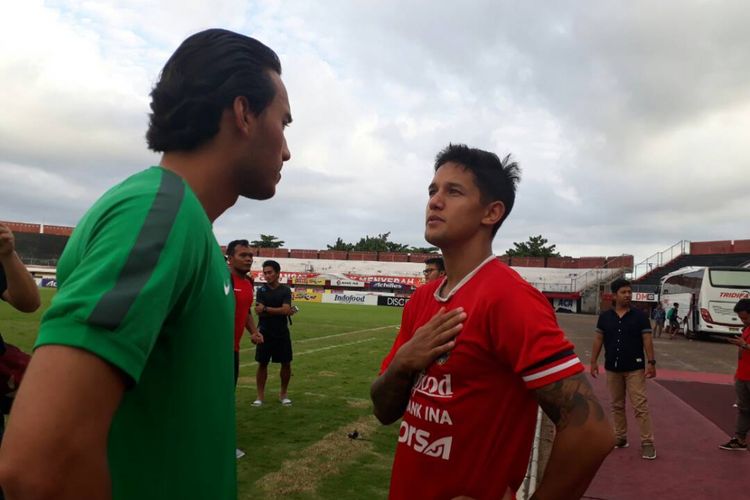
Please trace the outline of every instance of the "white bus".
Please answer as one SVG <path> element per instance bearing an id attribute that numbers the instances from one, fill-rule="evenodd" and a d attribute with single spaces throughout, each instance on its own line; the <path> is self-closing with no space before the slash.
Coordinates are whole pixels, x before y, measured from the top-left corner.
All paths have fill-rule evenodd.
<path id="1" fill-rule="evenodd" d="M 679 303 L 678 314 L 683 329 L 687 338 L 704 337 L 710 335 L 732 336 L 739 335 L 742 330 L 742 324 L 733 309 L 739 299 L 750 298 L 750 268 L 732 267 L 685 267 L 663 277 L 659 288 L 660 301 L 667 312 L 674 303 Z M 683 317 L 688 321 L 683 324 Z"/>

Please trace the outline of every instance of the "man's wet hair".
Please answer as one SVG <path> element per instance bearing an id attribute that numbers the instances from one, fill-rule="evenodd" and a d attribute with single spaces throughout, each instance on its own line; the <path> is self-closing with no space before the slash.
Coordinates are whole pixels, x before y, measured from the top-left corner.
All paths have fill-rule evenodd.
<path id="1" fill-rule="evenodd" d="M 434 257 L 432 258 L 426 259 L 424 262 L 425 265 L 435 265 L 438 270 L 439 271 L 444 272 L 445 268 L 444 261 L 442 257 Z"/>
<path id="2" fill-rule="evenodd" d="M 269 267 L 273 268 L 276 273 L 280 273 L 281 268 L 279 263 L 277 261 L 273 260 L 267 260 L 263 262 L 262 268 Z"/>
<path id="3" fill-rule="evenodd" d="M 281 74 L 281 65 L 278 57 L 273 50 L 253 38 L 223 29 L 209 29 L 190 36 L 182 43 L 166 63 L 151 93 L 151 110 L 149 126 L 146 136 L 148 147 L 155 152 L 186 151 L 194 150 L 215 136 L 219 130 L 220 121 L 224 110 L 231 107 L 236 97 L 245 96 L 251 110 L 256 115 L 262 113 L 274 99 L 276 91 L 270 72 Z"/>
<path id="4" fill-rule="evenodd" d="M 244 239 L 240 239 L 238 240 L 234 240 L 229 243 L 226 248 L 226 257 L 230 257 L 234 255 L 236 250 L 236 247 L 241 246 L 246 247 L 250 247 L 248 240 Z"/>
<path id="5" fill-rule="evenodd" d="M 750 313 L 750 299 L 746 298 L 743 298 L 738 301 L 735 305 L 733 309 L 734 312 L 737 313 L 743 312 Z"/>
<path id="6" fill-rule="evenodd" d="M 492 235 L 496 234 L 499 228 L 510 213 L 514 204 L 517 186 L 520 181 L 520 168 L 516 162 L 511 160 L 511 155 L 506 155 L 502 160 L 494 153 L 475 148 L 471 148 L 463 144 L 449 144 L 446 148 L 439 152 L 435 159 L 434 170 L 436 171 L 447 162 L 452 162 L 460 165 L 473 174 L 476 185 L 480 191 L 482 203 L 487 204 L 500 200 L 505 206 L 505 212 L 501 219 L 493 226 Z"/>
<path id="7" fill-rule="evenodd" d="M 610 288 L 612 293 L 615 294 L 622 288 L 625 287 L 632 287 L 632 286 L 631 282 L 623 278 L 618 278 L 611 283 Z"/>

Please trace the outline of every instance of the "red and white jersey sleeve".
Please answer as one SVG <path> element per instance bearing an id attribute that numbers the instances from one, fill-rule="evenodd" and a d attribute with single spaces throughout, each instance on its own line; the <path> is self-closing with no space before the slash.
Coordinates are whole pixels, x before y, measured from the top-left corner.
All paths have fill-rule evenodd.
<path id="1" fill-rule="evenodd" d="M 573 344 L 565 338 L 563 331 L 559 327 L 553 310 L 547 299 L 537 290 L 527 283 L 523 283 L 497 302 L 495 306 L 490 308 L 489 315 L 498 356 L 509 364 L 514 372 L 520 376 L 528 389 L 535 389 L 582 372 L 584 367 L 575 353 Z"/>

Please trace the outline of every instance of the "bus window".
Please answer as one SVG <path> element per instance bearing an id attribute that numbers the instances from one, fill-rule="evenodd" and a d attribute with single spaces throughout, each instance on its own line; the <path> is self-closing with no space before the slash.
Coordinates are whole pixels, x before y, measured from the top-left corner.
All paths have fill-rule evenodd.
<path id="1" fill-rule="evenodd" d="M 724 288 L 750 288 L 750 270 L 729 270 L 713 269 L 709 271 L 710 275 L 710 281 L 713 287 Z"/>

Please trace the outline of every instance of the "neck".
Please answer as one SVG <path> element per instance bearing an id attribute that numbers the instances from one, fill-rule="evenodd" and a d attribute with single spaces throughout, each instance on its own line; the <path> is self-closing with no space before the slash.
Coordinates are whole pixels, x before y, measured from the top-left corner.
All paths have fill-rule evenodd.
<path id="1" fill-rule="evenodd" d="M 280 281 L 276 281 L 272 283 L 271 282 L 267 283 L 270 288 L 274 289 L 278 287 L 280 283 L 278 282 Z"/>
<path id="2" fill-rule="evenodd" d="M 480 264 L 492 254 L 491 241 L 488 241 L 484 244 L 468 244 L 453 248 L 441 248 L 445 265 L 447 278 L 445 288 L 446 291 L 452 290 L 455 286 Z"/>
<path id="3" fill-rule="evenodd" d="M 223 212 L 236 203 L 238 195 L 231 179 L 226 173 L 227 169 L 222 167 L 215 154 L 208 150 L 201 150 L 193 152 L 173 152 L 165 153 L 160 162 L 160 166 L 173 172 L 185 180 L 195 194 L 205 211 L 212 224 Z"/>
<path id="4" fill-rule="evenodd" d="M 239 277 L 246 277 L 247 275 L 247 273 L 240 270 L 236 268 L 232 267 L 231 269 L 233 274 Z"/>
<path id="5" fill-rule="evenodd" d="M 615 309 L 616 311 L 620 312 L 624 312 L 630 309 L 630 306 L 628 305 L 620 304 L 616 304 Z"/>

